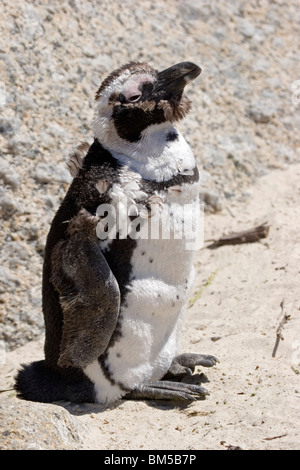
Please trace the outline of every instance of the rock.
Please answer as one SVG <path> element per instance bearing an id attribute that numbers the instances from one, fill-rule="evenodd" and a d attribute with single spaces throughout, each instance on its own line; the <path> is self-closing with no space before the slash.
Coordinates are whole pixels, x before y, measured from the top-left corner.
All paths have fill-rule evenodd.
<path id="1" fill-rule="evenodd" d="M 9 153 L 13 154 L 14 155 L 22 154 L 26 154 L 26 157 L 31 158 L 32 158 L 32 143 L 33 145 L 32 138 L 31 136 L 18 132 L 16 132 L 7 142 L 7 146 Z"/>
<path id="2" fill-rule="evenodd" d="M 7 95 L 6 90 L 5 83 L 1 81 L 0 84 L 0 108 L 4 107 L 6 105 L 7 99 Z"/>
<path id="3" fill-rule="evenodd" d="M 1 280 L 0 287 L 0 294 L 7 292 L 14 292 L 16 291 L 16 287 L 20 286 L 20 281 L 17 277 L 16 274 L 12 273 L 9 269 L 2 266 L 0 266 L 0 282 Z"/>
<path id="4" fill-rule="evenodd" d="M 219 167 L 223 167 L 225 164 L 225 160 L 223 152 L 221 151 L 219 147 L 210 145 L 211 146 L 207 146 L 204 150 L 203 161 L 203 168 L 206 169 Z"/>
<path id="5" fill-rule="evenodd" d="M 20 211 L 20 207 L 17 201 L 16 201 L 7 195 L 3 196 L 0 195 L 0 218 L 1 216 L 4 220 L 8 220 L 11 217 L 17 212 Z"/>
<path id="6" fill-rule="evenodd" d="M 16 189 L 19 185 L 21 180 L 20 176 L 17 171 L 13 168 L 13 166 L 4 160 L 0 160 L 0 177 L 3 181 L 5 185 L 6 184 L 10 186 L 14 189 Z"/>
<path id="7" fill-rule="evenodd" d="M 113 61 L 112 59 L 109 55 L 105 54 L 99 54 L 93 61 L 93 66 L 96 72 L 100 73 L 100 72 L 104 71 L 108 73 L 112 70 L 113 66 Z M 93 84 L 94 82 L 96 87 L 99 87 L 99 77 L 100 76 L 96 75 L 93 80 Z"/>
<path id="8" fill-rule="evenodd" d="M 4 365 L 6 362 L 6 349 L 5 342 L 4 340 L 0 340 L 0 365 Z M 1 320 L 1 315 L 0 317 L 0 322 Z"/>
<path id="9" fill-rule="evenodd" d="M 37 165 L 34 176 L 38 183 L 48 183 L 52 181 L 51 175 L 52 171 L 49 166 L 49 165 L 42 163 L 41 163 Z"/>
<path id="10" fill-rule="evenodd" d="M 56 196 L 52 195 L 46 195 L 48 196 L 43 196 L 42 199 L 45 203 L 45 207 L 48 207 L 52 209 L 54 208 L 54 209 L 58 208 L 59 204 L 58 198 Z"/>
<path id="11" fill-rule="evenodd" d="M 246 115 L 256 123 L 262 123 L 264 124 L 270 122 L 271 118 L 275 115 L 275 109 L 271 103 L 258 101 L 258 102 L 252 104 L 248 107 L 246 111 Z"/>
<path id="12" fill-rule="evenodd" d="M 14 132 L 14 128 L 13 124 L 9 119 L 1 118 L 0 119 L 0 134 L 12 135 Z M 0 99 L 1 101 L 1 96 Z"/>
<path id="13" fill-rule="evenodd" d="M 97 56 L 95 49 L 89 45 L 84 45 L 84 46 L 82 51 L 85 56 L 89 58 L 93 58 Z"/>
<path id="14" fill-rule="evenodd" d="M 255 63 L 253 67 L 253 70 L 257 72 L 265 72 L 267 69 L 269 65 L 269 63 L 266 59 L 262 58 L 263 59 L 258 59 Z"/>
<path id="15" fill-rule="evenodd" d="M 56 182 L 61 183 L 71 183 L 72 178 L 67 168 L 60 164 L 55 166 L 49 165 L 45 163 L 39 163 L 36 168 L 34 176 L 38 183 L 44 183 Z"/>
<path id="16" fill-rule="evenodd" d="M 1 422 L 0 441 L 0 450 L 77 450 L 81 448 L 80 442 L 84 429 L 78 422 L 75 417 L 69 414 L 64 408 L 51 404 L 45 404 L 22 401 L 12 397 L 8 397 L 0 400 L 0 418 Z"/>
<path id="17" fill-rule="evenodd" d="M 183 1 L 181 0 L 180 5 L 181 10 L 183 14 L 184 14 L 186 19 L 191 21 L 199 19 L 206 21 L 210 19 L 212 13 L 212 9 L 210 4 L 200 4 L 192 0 L 185 0 Z"/>
<path id="18" fill-rule="evenodd" d="M 247 21 L 244 21 L 239 24 L 238 25 L 238 30 L 244 37 L 248 38 L 252 38 L 253 35 L 254 37 L 255 31 L 255 26 L 251 23 Z"/>
<path id="19" fill-rule="evenodd" d="M 72 182 L 72 178 L 68 170 L 64 165 L 60 164 L 59 164 L 55 166 L 53 172 L 53 179 L 58 182 L 61 183 L 65 183 L 69 184 Z"/>
<path id="20" fill-rule="evenodd" d="M 204 208 L 206 211 L 210 211 L 217 212 L 222 210 L 222 206 L 221 197 L 216 191 L 206 190 L 202 190 L 204 191 L 200 191 L 200 199 L 202 203 L 203 201 L 205 205 Z"/>

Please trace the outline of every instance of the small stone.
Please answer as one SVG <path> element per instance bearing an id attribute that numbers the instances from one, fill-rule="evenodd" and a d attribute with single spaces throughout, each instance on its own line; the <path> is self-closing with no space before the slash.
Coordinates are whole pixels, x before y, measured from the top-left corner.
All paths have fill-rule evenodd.
<path id="1" fill-rule="evenodd" d="M 53 177 L 54 181 L 62 183 L 68 183 L 68 184 L 72 182 L 72 178 L 67 168 L 64 166 L 60 164 L 59 164 L 55 166 L 53 170 Z"/>
<path id="2" fill-rule="evenodd" d="M 96 51 L 89 45 L 85 45 L 82 50 L 83 54 L 87 57 L 89 58 L 93 58 L 96 57 Z"/>
<path id="3" fill-rule="evenodd" d="M 52 195 L 45 195 L 47 196 L 43 196 L 42 199 L 45 203 L 46 206 L 52 209 L 55 208 L 57 208 L 59 204 L 58 198 L 56 196 Z"/>
<path id="4" fill-rule="evenodd" d="M 0 177 L 3 181 L 6 184 L 10 186 L 14 189 L 16 189 L 20 183 L 21 179 L 20 176 L 15 170 L 12 165 L 11 165 L 7 162 L 5 160 L 1 160 L 0 163 Z"/>
<path id="5" fill-rule="evenodd" d="M 273 106 L 272 105 L 268 103 L 256 102 L 248 107 L 247 112 L 246 110 L 246 115 L 255 122 L 258 123 L 268 123 L 275 114 L 275 110 Z"/>
<path id="6" fill-rule="evenodd" d="M 238 30 L 241 34 L 247 38 L 251 38 L 255 33 L 255 27 L 252 23 L 245 21 L 244 21 L 238 25 Z"/>
<path id="7" fill-rule="evenodd" d="M 1 216 L 6 220 L 8 219 L 14 214 L 20 210 L 19 204 L 10 197 L 8 196 L 0 196 L 0 216 Z"/>
<path id="8" fill-rule="evenodd" d="M 39 165 L 38 163 L 34 176 L 38 183 L 47 183 L 51 181 L 52 180 L 51 176 L 51 172 L 49 168 L 46 164 L 42 163 L 40 163 Z"/>
<path id="9" fill-rule="evenodd" d="M 207 210 L 220 211 L 222 210 L 222 204 L 220 194 L 214 191 L 210 190 L 203 190 L 205 191 L 200 191 L 200 198 L 201 202 L 204 202 L 206 211 Z"/>
<path id="10" fill-rule="evenodd" d="M 0 121 L 0 134 L 9 135 L 13 134 L 14 132 L 14 128 L 12 123 L 8 120 L 4 118 L 1 118 Z"/>
<path id="11" fill-rule="evenodd" d="M 58 164 L 55 166 L 48 165 L 44 163 L 37 164 L 37 166 L 34 177 L 40 183 L 48 183 L 52 182 L 65 183 L 71 183 L 72 178 L 67 168 L 60 164 Z"/>

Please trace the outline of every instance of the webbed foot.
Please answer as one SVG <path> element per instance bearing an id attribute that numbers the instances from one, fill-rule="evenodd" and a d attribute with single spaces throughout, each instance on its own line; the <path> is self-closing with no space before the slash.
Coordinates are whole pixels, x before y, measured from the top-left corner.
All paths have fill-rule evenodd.
<path id="1" fill-rule="evenodd" d="M 209 393 L 206 389 L 198 385 L 189 384 L 177 382 L 165 381 L 160 381 L 156 382 L 151 382 L 146 384 L 142 384 L 133 390 L 124 397 L 127 399 L 137 399 L 160 400 L 192 401 L 197 400 L 203 400 Z"/>
<path id="2" fill-rule="evenodd" d="M 176 356 L 172 362 L 168 372 L 160 381 L 141 384 L 126 395 L 124 399 L 169 400 L 182 401 L 184 402 L 198 400 L 204 400 L 209 393 L 206 389 L 198 384 L 203 382 L 203 374 L 198 374 L 192 375 L 196 366 L 212 367 L 219 361 L 215 356 L 188 353 Z"/>
<path id="3" fill-rule="evenodd" d="M 219 360 L 215 356 L 198 354 L 192 353 L 187 353 L 178 355 L 174 358 L 168 371 L 166 375 L 161 380 L 180 380 L 187 376 L 191 376 L 194 371 L 196 366 L 211 367 L 215 365 Z"/>

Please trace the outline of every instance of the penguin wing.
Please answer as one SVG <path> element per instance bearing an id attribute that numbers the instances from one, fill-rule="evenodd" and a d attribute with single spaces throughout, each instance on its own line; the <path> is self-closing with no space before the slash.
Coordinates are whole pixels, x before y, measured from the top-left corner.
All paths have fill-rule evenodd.
<path id="1" fill-rule="evenodd" d="M 51 258 L 52 264 L 52 275 L 50 280 L 58 292 L 63 315 L 62 335 L 58 365 L 62 367 L 72 366 L 84 368 L 99 357 L 106 349 L 116 326 L 120 307 L 120 292 L 118 284 L 100 248 L 95 225 L 100 220 L 83 209 L 69 223 L 68 238 L 57 243 L 53 249 Z"/>

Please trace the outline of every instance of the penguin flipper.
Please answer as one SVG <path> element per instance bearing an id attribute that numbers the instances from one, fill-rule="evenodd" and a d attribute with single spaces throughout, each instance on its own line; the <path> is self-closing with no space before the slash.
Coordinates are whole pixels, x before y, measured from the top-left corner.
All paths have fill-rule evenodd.
<path id="1" fill-rule="evenodd" d="M 96 234 L 96 228 L 99 218 L 94 216 L 84 209 L 81 209 L 76 217 L 69 222 L 68 232 L 69 236 L 66 240 L 59 241 L 53 249 L 51 258 L 52 264 L 52 275 L 50 280 L 59 294 L 60 303 L 63 313 L 63 324 L 58 365 L 62 367 L 70 366 L 84 368 L 100 356 L 106 349 L 116 325 L 119 313 L 120 303 L 120 292 L 118 284 L 99 246 L 99 241 Z"/>

